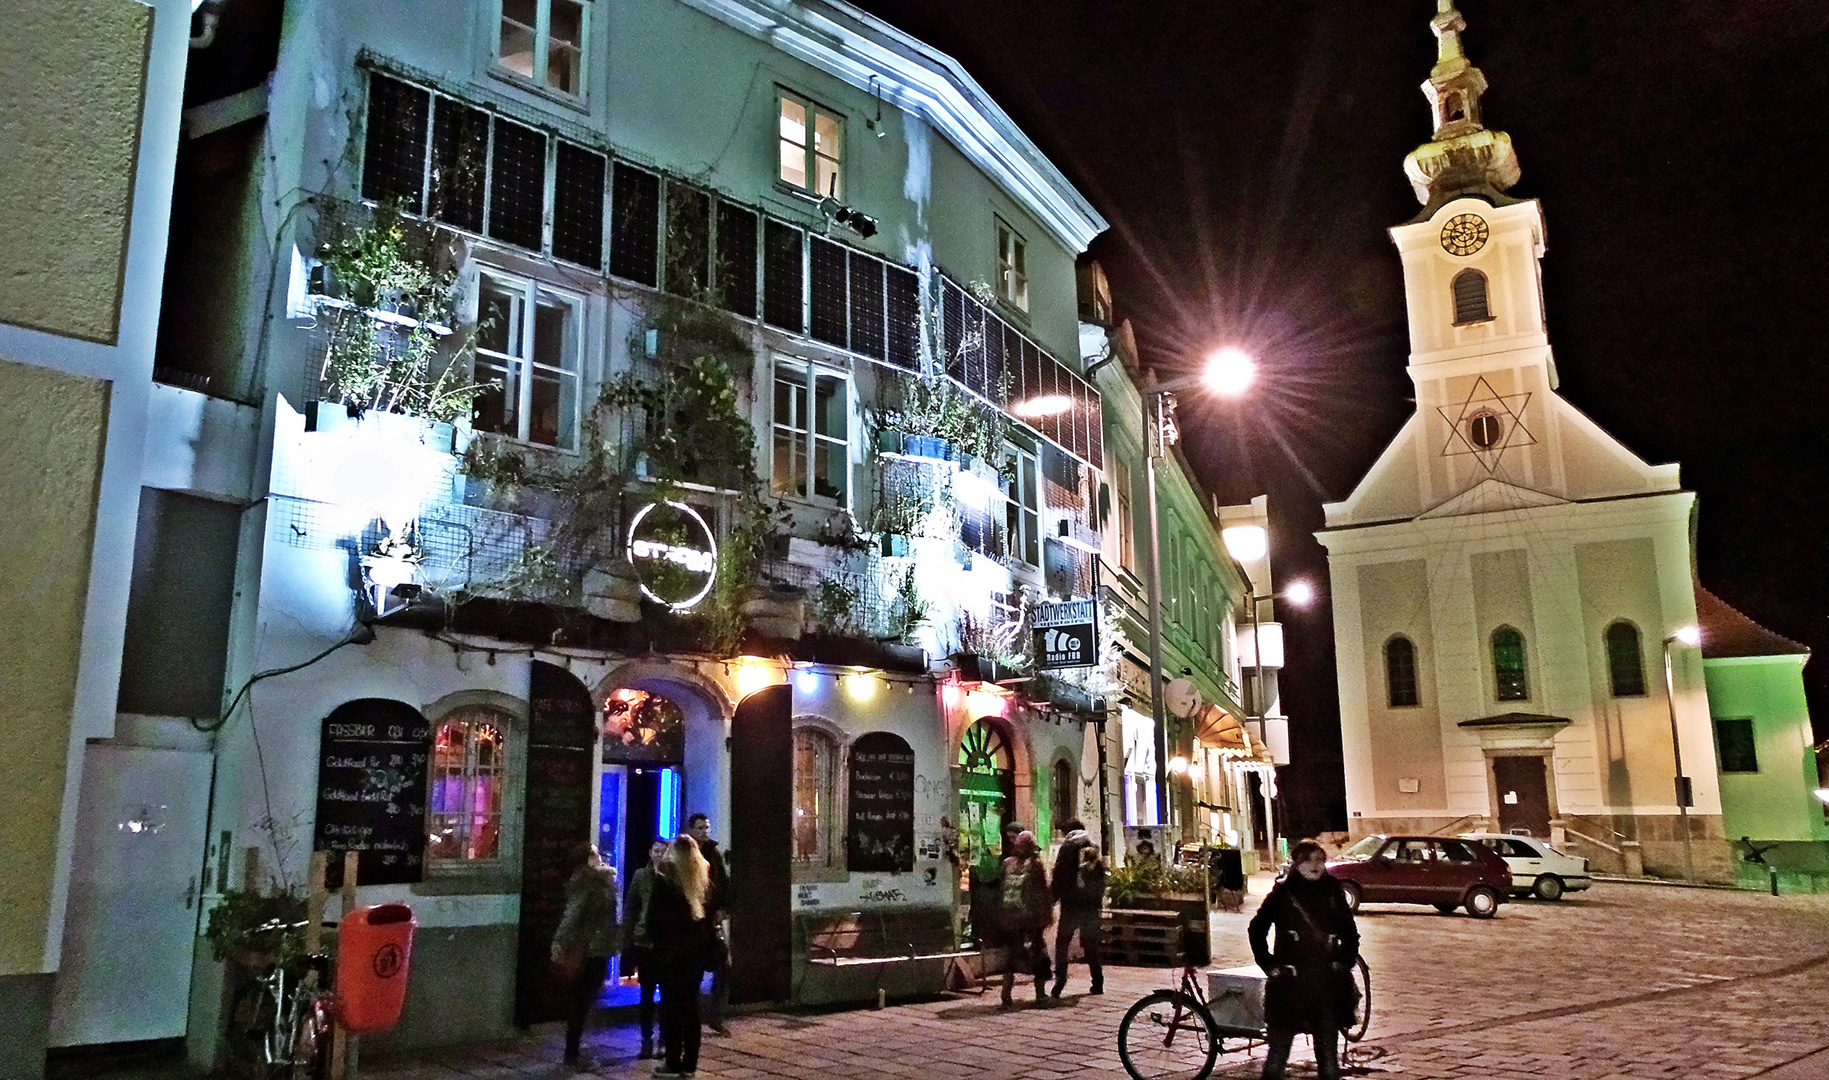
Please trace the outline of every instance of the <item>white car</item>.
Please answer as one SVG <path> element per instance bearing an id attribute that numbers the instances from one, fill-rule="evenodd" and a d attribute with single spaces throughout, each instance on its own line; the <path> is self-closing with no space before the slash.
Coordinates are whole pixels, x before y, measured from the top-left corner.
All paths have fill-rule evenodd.
<path id="1" fill-rule="evenodd" d="M 1514 893 L 1521 896 L 1529 894 L 1543 900 L 1557 900 L 1567 891 L 1586 890 L 1592 883 L 1587 859 L 1571 856 L 1553 847 L 1545 840 L 1526 835 L 1486 833 L 1468 833 L 1462 837 L 1489 846 L 1504 859 L 1512 874 Z"/>

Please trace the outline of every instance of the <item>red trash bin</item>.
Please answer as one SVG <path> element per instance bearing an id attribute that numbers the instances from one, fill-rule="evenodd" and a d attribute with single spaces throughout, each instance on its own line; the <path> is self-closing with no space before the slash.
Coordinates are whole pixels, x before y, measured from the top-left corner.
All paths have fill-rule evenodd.
<path id="1" fill-rule="evenodd" d="M 411 908 L 402 903 L 388 903 L 351 910 L 340 920 L 337 956 L 336 983 L 340 1022 L 345 1029 L 358 1035 L 388 1030 L 398 1021 L 404 1004 L 412 945 L 416 922 Z"/>

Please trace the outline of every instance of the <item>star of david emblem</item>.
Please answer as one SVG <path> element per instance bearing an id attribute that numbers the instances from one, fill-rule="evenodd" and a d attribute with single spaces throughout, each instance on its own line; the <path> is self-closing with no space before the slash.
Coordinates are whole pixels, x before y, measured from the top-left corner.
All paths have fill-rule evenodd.
<path id="1" fill-rule="evenodd" d="M 1475 454 L 1490 475 L 1495 472 L 1504 451 L 1514 446 L 1534 445 L 1537 441 L 1525 425 L 1523 414 L 1532 394 L 1528 392 L 1499 396 L 1483 376 L 1477 379 L 1467 398 L 1459 405 L 1436 407 L 1449 429 L 1448 439 L 1441 451 L 1442 456 Z"/>

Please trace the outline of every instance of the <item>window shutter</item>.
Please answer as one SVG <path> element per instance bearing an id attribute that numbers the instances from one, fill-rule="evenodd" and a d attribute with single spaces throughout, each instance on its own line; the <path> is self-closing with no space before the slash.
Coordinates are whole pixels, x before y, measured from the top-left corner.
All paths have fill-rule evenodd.
<path id="1" fill-rule="evenodd" d="M 492 157 L 488 235 L 510 244 L 537 251 L 542 249 L 546 162 L 546 137 L 541 132 L 497 117 Z"/>
<path id="2" fill-rule="evenodd" d="M 1461 324 L 1490 319 L 1486 276 L 1477 271 L 1469 269 L 1463 271 L 1453 279 L 1452 286 L 1455 309 L 1455 324 Z"/>
<path id="3" fill-rule="evenodd" d="M 610 270 L 612 275 L 651 286 L 658 283 L 659 177 L 617 161 L 612 172 L 612 204 Z"/>
<path id="4" fill-rule="evenodd" d="M 567 142 L 559 141 L 556 153 L 554 197 L 553 255 L 557 258 L 595 269 L 602 265 L 604 188 L 606 162 L 603 156 Z"/>
<path id="5" fill-rule="evenodd" d="M 430 92 L 378 74 L 371 74 L 362 184 L 363 197 L 377 201 L 399 200 L 409 213 L 421 213 L 426 158 Z"/>

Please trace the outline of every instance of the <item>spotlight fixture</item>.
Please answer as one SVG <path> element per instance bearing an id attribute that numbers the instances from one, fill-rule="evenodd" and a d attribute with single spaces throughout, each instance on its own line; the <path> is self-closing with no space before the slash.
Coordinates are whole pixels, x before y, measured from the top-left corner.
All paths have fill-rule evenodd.
<path id="1" fill-rule="evenodd" d="M 868 239 L 878 232 L 878 220 L 852 207 L 840 206 L 833 216 L 835 222 L 849 229 L 862 238 Z"/>

